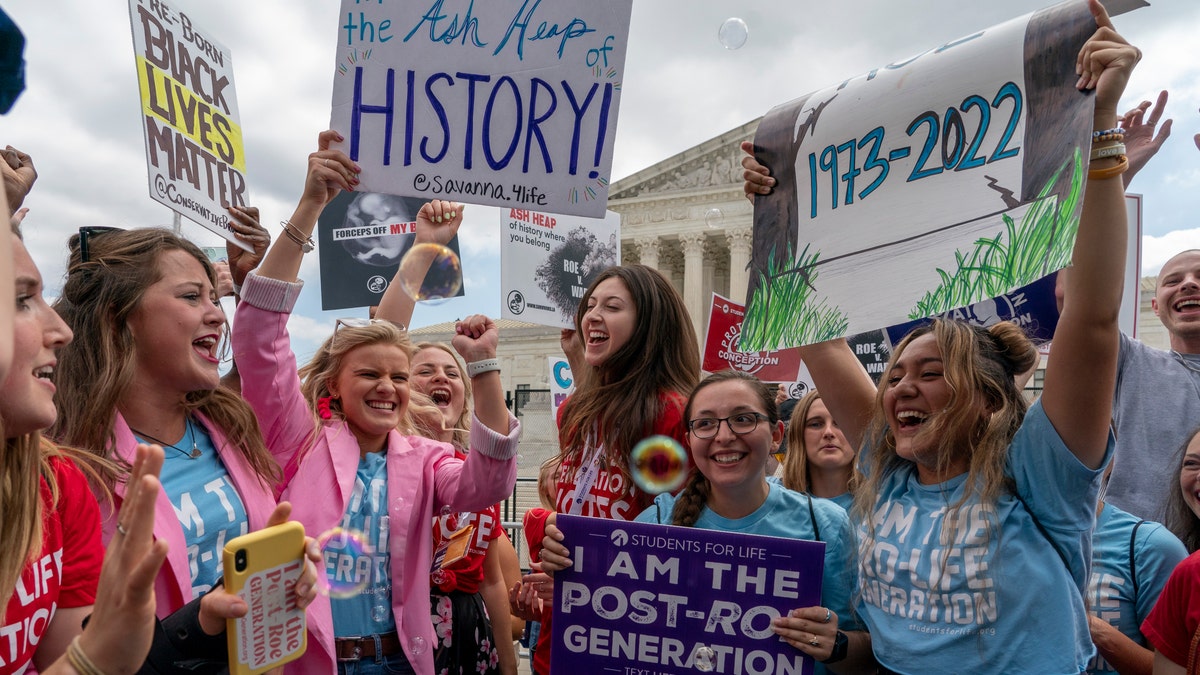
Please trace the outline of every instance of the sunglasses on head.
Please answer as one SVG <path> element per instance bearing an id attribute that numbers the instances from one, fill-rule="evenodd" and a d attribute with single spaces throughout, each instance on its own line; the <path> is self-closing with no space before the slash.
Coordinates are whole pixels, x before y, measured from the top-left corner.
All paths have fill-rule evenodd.
<path id="1" fill-rule="evenodd" d="M 78 232 L 79 236 L 79 248 L 81 260 L 84 264 L 91 261 L 89 243 L 91 239 L 113 231 L 122 231 L 121 228 L 102 226 L 85 226 L 79 228 Z"/>
<path id="2" fill-rule="evenodd" d="M 368 327 L 372 325 L 383 324 L 398 325 L 383 319 L 371 319 L 352 317 L 347 318 L 340 318 L 336 319 L 335 330 L 335 335 L 342 327 L 361 328 Z"/>

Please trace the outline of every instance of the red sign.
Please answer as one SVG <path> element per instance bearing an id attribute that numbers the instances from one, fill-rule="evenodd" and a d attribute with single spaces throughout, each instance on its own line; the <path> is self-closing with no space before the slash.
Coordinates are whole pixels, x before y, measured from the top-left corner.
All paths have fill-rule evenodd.
<path id="1" fill-rule="evenodd" d="M 714 292 L 705 341 L 705 345 L 702 368 L 710 373 L 728 369 L 736 369 L 752 374 L 765 382 L 793 382 L 799 379 L 801 361 L 797 348 L 774 351 L 742 352 L 737 351 L 745 307 Z"/>

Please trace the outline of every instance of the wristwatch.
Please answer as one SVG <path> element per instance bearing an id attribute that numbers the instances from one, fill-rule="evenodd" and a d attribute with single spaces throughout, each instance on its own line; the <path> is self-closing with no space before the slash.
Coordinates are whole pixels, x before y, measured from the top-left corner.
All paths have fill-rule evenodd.
<path id="1" fill-rule="evenodd" d="M 846 658 L 848 650 L 848 636 L 841 630 L 837 631 L 831 654 L 828 658 L 822 660 L 821 663 L 826 664 L 832 664 L 840 661 Z"/>

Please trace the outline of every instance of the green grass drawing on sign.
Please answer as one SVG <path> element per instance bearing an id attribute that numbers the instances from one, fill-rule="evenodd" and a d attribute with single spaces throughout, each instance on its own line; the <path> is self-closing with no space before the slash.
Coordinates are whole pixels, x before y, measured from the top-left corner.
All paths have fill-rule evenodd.
<path id="1" fill-rule="evenodd" d="M 1054 174 L 1018 223 L 1005 213 L 1002 218 L 1006 229 L 992 238 L 979 238 L 970 252 L 955 250 L 955 269 L 952 273 L 937 267 L 941 282 L 937 288 L 926 293 L 909 313 L 909 319 L 916 319 L 937 315 L 987 299 L 1002 295 L 1016 288 L 1030 283 L 1068 264 L 1079 223 L 1076 207 L 1082 197 L 1083 169 L 1081 154 L 1077 147 L 1075 152 L 1069 193 L 1060 201 L 1049 197 L 1063 172 L 1071 163 L 1071 159 Z"/>
<path id="2" fill-rule="evenodd" d="M 770 350 L 783 346 L 810 344 L 844 336 L 849 324 L 848 317 L 836 307 L 827 307 L 827 299 L 822 297 L 819 302 L 815 301 L 816 264 L 820 253 L 810 254 L 807 244 L 790 269 L 779 269 L 776 265 L 773 249 L 765 273 L 759 273 L 759 285 L 746 310 L 738 349 L 746 351 Z M 789 244 L 786 259 L 793 259 L 793 249 Z"/>

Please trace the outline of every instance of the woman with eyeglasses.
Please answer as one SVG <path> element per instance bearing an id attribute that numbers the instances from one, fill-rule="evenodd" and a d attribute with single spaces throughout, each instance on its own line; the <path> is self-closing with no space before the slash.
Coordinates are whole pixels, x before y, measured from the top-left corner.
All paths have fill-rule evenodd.
<path id="1" fill-rule="evenodd" d="M 435 634 L 430 617 L 430 574 L 434 556 L 432 524 L 436 515 L 483 510 L 510 494 L 515 482 L 519 424 L 505 406 L 496 353 L 498 335 L 494 322 L 483 316 L 470 316 L 458 323 L 453 348 L 465 357 L 477 404 L 469 433 L 470 452 L 461 460 L 450 444 L 402 434 L 396 429 L 406 419 L 413 350 L 405 330 L 387 321 L 342 321 L 299 373 L 286 325 L 302 284 L 297 278 L 303 255 L 312 250 L 311 236 L 321 211 L 339 191 L 355 189 L 359 168 L 342 151 L 329 148 L 341 135 L 331 130 L 320 133 L 318 150 L 310 155 L 304 190 L 298 206 L 257 271 L 246 278 L 234 328 L 234 347 L 242 375 L 243 395 L 259 416 L 267 442 L 290 480 L 284 499 L 295 493 L 295 516 L 313 533 L 339 526 L 364 531 L 374 552 L 370 570 L 343 570 L 338 555 L 327 556 L 327 569 L 332 577 L 346 576 L 363 590 L 347 598 L 321 598 L 309 614 L 318 634 L 313 648 L 335 654 L 340 672 L 434 673 Z"/>
<path id="2" fill-rule="evenodd" d="M 157 616 L 191 617 L 182 634 L 190 636 L 189 647 L 218 663 L 225 662 L 225 619 L 242 615 L 248 606 L 238 597 L 225 592 L 222 583 L 222 551 L 227 540 L 287 519 L 288 506 L 275 504 L 280 472 L 264 443 L 253 411 L 239 396 L 219 387 L 218 364 L 226 320 L 214 292 L 215 274 L 206 256 L 194 244 L 164 229 L 85 228 L 72 240 L 66 283 L 55 307 L 77 338 L 60 350 L 54 379 L 58 389 L 59 415 L 51 434 L 63 444 L 78 447 L 110 461 L 100 473 L 101 482 L 114 492 L 118 505 L 126 496 L 126 480 L 139 443 L 154 443 L 164 447 L 163 489 L 156 506 L 155 536 L 169 543 L 169 554 L 156 583 Z M 316 547 L 311 548 L 310 563 L 295 587 L 304 605 L 315 595 Z M 235 231 L 251 231 L 249 210 L 231 209 Z M 116 534 L 116 519 L 104 514 L 104 540 L 110 543 Z"/>
<path id="3" fill-rule="evenodd" d="M 679 495 L 660 494 L 636 521 L 759 535 L 822 541 L 826 543 L 821 606 L 798 608 L 774 621 L 773 630 L 791 645 L 817 662 L 816 673 L 826 672 L 824 666 L 835 664 L 837 672 L 857 672 L 872 667 L 869 642 L 850 610 L 855 552 L 849 521 L 844 511 L 831 503 L 789 490 L 764 477 L 768 458 L 781 444 L 785 431 L 772 390 L 754 376 L 732 369 L 713 373 L 698 384 L 689 398 L 684 413 L 688 428 L 688 444 L 696 469 Z M 570 566 L 569 551 L 560 537 L 547 538 L 542 554 L 543 567 L 556 571 Z"/>

